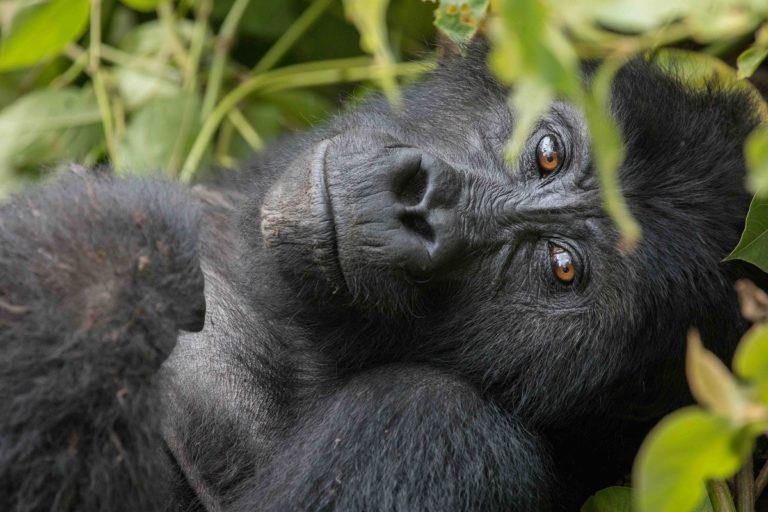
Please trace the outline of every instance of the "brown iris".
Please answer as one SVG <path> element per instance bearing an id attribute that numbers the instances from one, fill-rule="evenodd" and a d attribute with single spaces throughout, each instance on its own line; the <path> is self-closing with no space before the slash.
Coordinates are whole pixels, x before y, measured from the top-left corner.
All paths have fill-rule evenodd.
<path id="1" fill-rule="evenodd" d="M 537 163 L 540 173 L 545 176 L 550 174 L 559 168 L 561 157 L 556 138 L 551 135 L 545 135 L 538 143 L 536 151 Z"/>
<path id="2" fill-rule="evenodd" d="M 576 266 L 570 253 L 564 248 L 554 244 L 550 244 L 549 247 L 550 258 L 553 272 L 556 278 L 561 282 L 565 284 L 571 283 L 576 278 Z"/>

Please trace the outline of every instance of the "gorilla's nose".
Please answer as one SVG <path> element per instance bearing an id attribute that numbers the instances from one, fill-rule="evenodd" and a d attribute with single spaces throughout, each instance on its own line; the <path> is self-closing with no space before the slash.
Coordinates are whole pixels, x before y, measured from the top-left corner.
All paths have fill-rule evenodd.
<path id="1" fill-rule="evenodd" d="M 395 176 L 394 187 L 396 204 L 391 211 L 394 216 L 393 220 L 399 228 L 397 236 L 393 238 L 391 248 L 401 267 L 414 277 L 425 278 L 449 264 L 460 249 L 462 240 L 457 207 L 462 187 L 462 182 L 458 173 L 443 161 L 429 154 L 421 153 L 418 161 L 413 160 L 411 165 L 393 170 Z"/>
<path id="2" fill-rule="evenodd" d="M 352 132 L 346 132 L 332 139 L 323 160 L 332 222 L 334 229 L 339 265 L 349 288 L 354 290 L 356 283 L 368 283 L 378 279 L 383 283 L 397 286 L 398 277 L 410 277 L 416 282 L 440 276 L 443 269 L 448 269 L 463 246 L 459 204 L 464 194 L 463 174 L 436 156 L 418 148 L 406 145 L 383 132 Z M 365 289 L 361 294 L 378 296 L 383 290 Z"/>

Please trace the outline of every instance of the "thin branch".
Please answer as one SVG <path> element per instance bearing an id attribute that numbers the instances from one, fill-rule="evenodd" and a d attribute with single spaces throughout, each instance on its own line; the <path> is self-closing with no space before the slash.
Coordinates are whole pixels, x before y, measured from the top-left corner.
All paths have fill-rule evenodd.
<path id="1" fill-rule="evenodd" d="M 735 477 L 737 508 L 738 512 L 754 512 L 755 499 L 754 486 L 753 463 L 751 455 Z"/>
<path id="2" fill-rule="evenodd" d="M 89 63 L 89 56 L 87 52 L 82 52 L 75 58 L 70 66 L 66 71 L 55 78 L 50 85 L 53 88 L 57 89 L 65 87 L 69 85 L 77 79 L 86 69 Z"/>
<path id="3" fill-rule="evenodd" d="M 205 119 L 213 109 L 219 97 L 228 55 L 235 37 L 237 29 L 243 14 L 251 0 L 236 0 L 227 15 L 223 22 L 219 33 L 214 44 L 214 54 L 201 111 L 201 119 Z"/>
<path id="4" fill-rule="evenodd" d="M 176 30 L 176 18 L 173 11 L 170 0 L 165 0 L 158 5 L 157 10 L 157 14 L 165 30 L 170 42 L 171 53 L 179 68 L 186 71 L 189 67 L 189 57 L 185 48 Z"/>
<path id="5" fill-rule="evenodd" d="M 198 91 L 198 71 L 207 34 L 209 17 L 213 6 L 213 0 L 201 0 L 197 9 L 196 17 L 188 62 L 188 66 L 185 70 L 184 84 L 185 100 L 181 121 L 172 153 L 168 165 L 169 172 L 175 175 L 181 167 L 183 156 L 195 119 L 195 110 Z"/>
<path id="6" fill-rule="evenodd" d="M 238 132 L 249 145 L 252 150 L 259 151 L 264 148 L 264 142 L 262 138 L 245 117 L 239 109 L 233 109 L 228 115 L 228 119 L 237 130 Z"/>
<path id="7" fill-rule="evenodd" d="M 755 489 L 754 493 L 756 499 L 761 496 L 765 489 L 768 484 L 768 461 L 766 461 L 761 469 L 758 474 L 755 481 Z"/>
<path id="8" fill-rule="evenodd" d="M 106 142 L 107 151 L 113 164 L 116 168 L 120 168 L 117 151 L 117 142 L 115 138 L 113 117 L 104 75 L 100 68 L 101 54 L 101 0 L 91 0 L 90 38 L 89 55 L 89 72 L 91 76 L 100 113 Z"/>
<path id="9" fill-rule="evenodd" d="M 316 0 L 307 8 L 281 36 L 263 56 L 252 70 L 253 75 L 265 72 L 273 68 L 285 55 L 290 49 L 306 32 L 317 20 L 334 0 Z"/>
<path id="10" fill-rule="evenodd" d="M 714 512 L 737 512 L 730 492 L 725 482 L 721 480 L 709 480 L 706 484 L 707 493 L 713 508 Z"/>

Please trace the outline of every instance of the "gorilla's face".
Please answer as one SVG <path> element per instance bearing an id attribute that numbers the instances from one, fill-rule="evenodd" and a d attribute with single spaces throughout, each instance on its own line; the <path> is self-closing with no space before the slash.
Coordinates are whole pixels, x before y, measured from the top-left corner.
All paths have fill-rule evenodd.
<path id="1" fill-rule="evenodd" d="M 317 145 L 273 187 L 262 209 L 262 230 L 266 242 L 311 301 L 340 297 L 333 301 L 354 314 L 409 317 L 424 326 L 417 336 L 420 348 L 431 345 L 441 353 L 459 353 L 490 387 L 502 383 L 505 391 L 521 386 L 557 387 L 571 376 L 583 385 L 583 375 L 568 375 L 573 368 L 594 368 L 593 386 L 602 378 L 599 361 L 628 360 L 627 352 L 634 352 L 633 364 L 651 364 L 649 344 L 665 346 L 668 353 L 679 354 L 687 327 L 704 323 L 731 304 L 730 282 L 718 264 L 737 241 L 748 201 L 742 187 L 743 165 L 740 146 L 753 125 L 750 101 L 743 95 L 715 90 L 693 92 L 644 63 L 635 63 L 620 73 L 614 86 L 613 110 L 623 130 L 627 157 L 621 172 L 623 194 L 643 228 L 643 241 L 633 253 L 619 251 L 617 232 L 603 210 L 586 124 L 577 108 L 557 101 L 536 126 L 515 166 L 507 166 L 502 155 L 514 123 L 506 107 L 506 91 L 490 83 L 490 77 L 463 76 L 451 81 L 456 68 L 441 71 L 433 79 L 411 91 L 402 114 L 390 114 L 379 104 L 339 122 L 333 135 Z M 583 358 L 596 358 L 598 365 L 571 364 Z"/>

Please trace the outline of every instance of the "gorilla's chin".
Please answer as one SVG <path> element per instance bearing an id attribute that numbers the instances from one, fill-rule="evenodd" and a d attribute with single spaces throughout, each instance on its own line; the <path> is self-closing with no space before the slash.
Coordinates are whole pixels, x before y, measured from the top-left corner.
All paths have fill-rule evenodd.
<path id="1" fill-rule="evenodd" d="M 313 148 L 309 154 L 300 159 L 308 164 L 293 167 L 276 182 L 268 193 L 261 208 L 261 231 L 266 249 L 271 252 L 282 271 L 294 282 L 301 283 L 304 291 L 338 294 L 346 289 L 344 277 L 338 258 L 334 217 L 327 189 L 324 162 L 328 142 L 322 142 Z"/>

